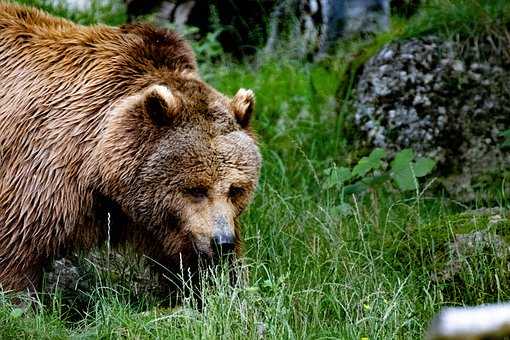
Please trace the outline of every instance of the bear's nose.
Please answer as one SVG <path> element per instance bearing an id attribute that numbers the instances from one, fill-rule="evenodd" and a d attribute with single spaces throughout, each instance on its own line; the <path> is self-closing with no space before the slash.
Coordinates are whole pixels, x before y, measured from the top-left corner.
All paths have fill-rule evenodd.
<path id="1" fill-rule="evenodd" d="M 235 244 L 235 239 L 232 233 L 223 232 L 215 233 L 211 241 L 211 245 L 214 252 L 216 256 L 219 256 L 231 254 L 234 252 Z"/>

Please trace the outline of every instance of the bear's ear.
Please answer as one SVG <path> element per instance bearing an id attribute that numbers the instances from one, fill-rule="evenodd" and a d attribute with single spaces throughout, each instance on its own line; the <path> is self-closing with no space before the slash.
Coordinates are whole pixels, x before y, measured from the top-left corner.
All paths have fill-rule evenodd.
<path id="1" fill-rule="evenodd" d="M 146 113 L 156 126 L 166 126 L 170 125 L 177 111 L 177 100 L 168 87 L 163 85 L 153 85 L 146 90 L 143 96 L 143 107 Z"/>
<path id="2" fill-rule="evenodd" d="M 231 104 L 237 121 L 242 128 L 246 128 L 250 125 L 250 120 L 255 108 L 255 97 L 253 91 L 241 88 L 236 94 L 233 98 Z"/>

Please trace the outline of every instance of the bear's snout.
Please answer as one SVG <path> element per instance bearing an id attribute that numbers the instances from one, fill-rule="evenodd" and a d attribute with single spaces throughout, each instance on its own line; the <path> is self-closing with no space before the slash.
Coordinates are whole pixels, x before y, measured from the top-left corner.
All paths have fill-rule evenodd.
<path id="1" fill-rule="evenodd" d="M 222 215 L 216 215 L 212 220 L 209 228 L 205 227 L 202 227 L 202 233 L 194 233 L 194 238 L 193 242 L 196 250 L 199 256 L 207 258 L 211 260 L 218 260 L 224 257 L 229 257 L 235 253 L 236 238 L 234 225 L 228 221 L 227 217 Z"/>
<path id="2" fill-rule="evenodd" d="M 211 241 L 211 247 L 215 256 L 220 257 L 224 255 L 230 255 L 234 253 L 235 247 L 235 237 L 233 233 L 227 232 L 216 232 Z"/>
<path id="3" fill-rule="evenodd" d="M 221 215 L 217 215 L 214 219 L 214 226 L 213 233 L 211 241 L 211 247 L 215 256 L 220 257 L 224 255 L 228 255 L 233 253 L 235 249 L 235 239 L 234 228 L 227 220 L 225 216 Z"/>

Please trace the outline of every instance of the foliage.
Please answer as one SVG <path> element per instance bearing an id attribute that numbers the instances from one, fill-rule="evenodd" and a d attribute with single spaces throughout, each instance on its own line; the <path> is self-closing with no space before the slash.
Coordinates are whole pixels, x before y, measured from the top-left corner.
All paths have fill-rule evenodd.
<path id="1" fill-rule="evenodd" d="M 115 26 L 125 23 L 127 19 L 126 11 L 122 0 L 94 0 L 90 1 L 90 7 L 81 9 L 79 8 L 69 8 L 65 0 L 16 0 L 15 2 L 40 8 L 54 15 L 67 18 L 78 23 L 86 25 L 101 23 Z"/>
<path id="2" fill-rule="evenodd" d="M 507 148 L 510 147 L 510 128 L 509 130 L 502 131 L 500 135 L 504 138 L 504 140 L 501 145 L 503 148 Z"/>
<path id="3" fill-rule="evenodd" d="M 218 38 L 221 33 L 221 29 L 217 29 L 212 32 L 208 32 L 204 37 L 200 38 L 198 34 L 199 29 L 197 27 L 189 26 L 178 26 L 171 23 L 167 23 L 162 26 L 175 30 L 184 36 L 190 42 L 195 53 L 199 64 L 204 63 L 209 63 L 217 61 L 225 55 L 221 44 L 218 40 Z"/>
<path id="4" fill-rule="evenodd" d="M 346 167 L 334 167 L 326 170 L 327 177 L 323 185 L 324 190 L 333 187 L 341 188 L 344 195 L 362 192 L 371 189 L 376 189 L 387 183 L 392 179 L 399 190 L 403 191 L 414 190 L 418 190 L 418 183 L 417 178 L 423 177 L 429 174 L 432 170 L 435 164 L 434 160 L 427 158 L 419 158 L 414 161 L 414 152 L 410 149 L 406 149 L 397 153 L 394 158 L 389 169 L 387 169 L 383 160 L 387 153 L 381 148 L 377 148 L 372 151 L 368 157 L 361 158 L 358 163 L 352 170 Z"/>
<path id="5" fill-rule="evenodd" d="M 353 208 L 350 204 L 345 202 L 345 197 L 354 194 L 358 194 L 369 191 L 379 192 L 384 187 L 390 187 L 390 189 L 403 191 L 419 191 L 418 179 L 430 174 L 435 164 L 434 160 L 426 158 L 421 158 L 415 159 L 413 150 L 407 149 L 401 151 L 397 153 L 389 165 L 384 159 L 387 153 L 381 148 L 376 148 L 366 157 L 362 157 L 355 166 L 351 169 L 347 167 L 332 167 L 325 170 L 326 177 L 322 185 L 323 189 L 329 189 L 334 188 L 340 191 L 341 195 L 341 202 L 338 207 L 341 214 L 352 214 Z"/>

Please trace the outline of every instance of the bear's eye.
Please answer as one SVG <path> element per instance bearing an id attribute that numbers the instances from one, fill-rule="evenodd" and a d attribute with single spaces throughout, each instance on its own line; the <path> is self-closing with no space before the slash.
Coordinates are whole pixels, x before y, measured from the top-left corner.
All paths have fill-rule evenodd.
<path id="1" fill-rule="evenodd" d="M 185 190 L 185 193 L 195 199 L 202 199 L 207 198 L 208 194 L 208 189 L 204 187 L 192 187 L 194 188 L 189 188 Z"/>
<path id="2" fill-rule="evenodd" d="M 246 190 L 240 187 L 235 186 L 231 186 L 228 194 L 230 198 L 235 198 L 241 196 L 245 191 Z"/>

